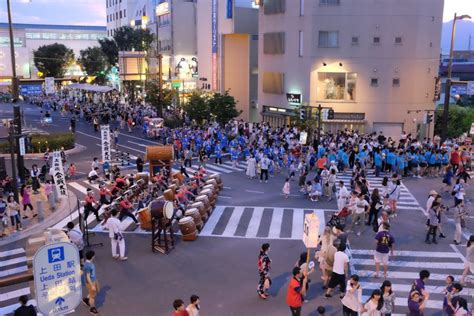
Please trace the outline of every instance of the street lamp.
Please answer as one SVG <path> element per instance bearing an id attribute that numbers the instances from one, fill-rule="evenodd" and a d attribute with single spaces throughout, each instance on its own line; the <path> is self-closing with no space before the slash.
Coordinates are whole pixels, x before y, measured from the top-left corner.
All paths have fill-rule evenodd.
<path id="1" fill-rule="evenodd" d="M 451 39 L 450 52 L 448 66 L 448 77 L 446 81 L 445 92 L 445 97 L 443 110 L 442 131 L 442 141 L 446 140 L 447 136 L 448 126 L 449 113 L 450 91 L 451 86 L 452 66 L 453 54 L 454 46 L 454 42 L 456 27 L 456 20 L 471 19 L 471 16 L 467 15 L 462 15 L 458 16 L 455 12 L 454 16 L 452 28 Z"/>

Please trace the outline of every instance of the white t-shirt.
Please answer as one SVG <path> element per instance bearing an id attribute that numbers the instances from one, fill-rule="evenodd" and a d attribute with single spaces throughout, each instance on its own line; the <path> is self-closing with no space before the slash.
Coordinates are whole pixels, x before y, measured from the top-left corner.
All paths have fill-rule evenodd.
<path id="1" fill-rule="evenodd" d="M 366 200 L 362 198 L 358 198 L 357 200 L 356 198 L 355 209 L 355 213 L 357 214 L 361 214 L 365 212 L 365 208 L 369 206 L 369 204 Z"/>
<path id="2" fill-rule="evenodd" d="M 109 230 L 109 236 L 110 238 L 114 238 L 114 234 L 117 233 L 121 233 L 122 231 L 121 224 L 120 220 L 114 217 L 112 217 L 108 219 L 105 225 L 108 230 Z"/>
<path id="3" fill-rule="evenodd" d="M 348 257 L 344 252 L 338 251 L 337 251 L 334 257 L 334 259 L 333 272 L 336 273 L 340 275 L 344 275 L 345 273 L 345 264 L 349 262 L 349 258 Z"/>

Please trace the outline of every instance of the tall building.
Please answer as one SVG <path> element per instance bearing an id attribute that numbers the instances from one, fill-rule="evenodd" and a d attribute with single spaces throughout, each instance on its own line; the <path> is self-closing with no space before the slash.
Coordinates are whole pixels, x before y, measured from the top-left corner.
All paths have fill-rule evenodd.
<path id="1" fill-rule="evenodd" d="M 229 94 L 237 100 L 237 109 L 242 110 L 241 118 L 247 121 L 259 121 L 257 105 L 258 51 L 258 10 L 252 5 L 252 1 L 240 0 L 235 1 L 205 0 L 198 0 L 197 5 L 197 25 L 196 29 L 197 43 L 197 55 L 199 63 L 199 76 L 198 89 L 209 90 L 223 92 L 229 90 Z"/>
<path id="2" fill-rule="evenodd" d="M 125 26 L 130 26 L 130 22 L 135 13 L 136 0 L 105 0 L 106 4 L 106 20 L 107 36 L 112 37 L 115 33 L 116 29 Z"/>
<path id="3" fill-rule="evenodd" d="M 398 138 L 402 132 L 423 134 L 426 127 L 423 123 L 423 110 L 434 110 L 434 94 L 436 78 L 438 72 L 443 6 L 444 0 L 362 0 L 262 0 L 259 12 L 259 65 L 258 104 L 264 120 L 276 125 L 286 124 L 294 112 L 295 104 L 311 106 L 313 114 L 317 105 L 334 110 L 334 119 L 323 119 L 323 129 L 332 131 L 347 128 L 362 132 L 380 131 Z"/>
<path id="4" fill-rule="evenodd" d="M 106 28 L 99 26 L 54 25 L 28 24 L 13 24 L 13 32 L 15 51 L 16 71 L 18 78 L 29 79 L 38 79 L 38 71 L 34 65 L 33 52 L 41 46 L 57 43 L 63 44 L 67 47 L 73 50 L 76 57 L 80 56 L 80 51 L 88 47 L 98 46 L 98 39 L 106 37 Z M 0 23 L 0 79 L 10 79 L 12 75 L 10 52 L 10 41 L 8 23 Z M 82 76 L 83 73 L 78 65 L 74 64 L 68 70 L 65 76 Z"/>

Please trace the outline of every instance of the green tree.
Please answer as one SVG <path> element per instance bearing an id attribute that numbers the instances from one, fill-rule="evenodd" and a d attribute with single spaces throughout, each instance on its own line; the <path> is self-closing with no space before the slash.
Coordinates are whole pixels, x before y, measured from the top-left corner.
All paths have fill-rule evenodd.
<path id="1" fill-rule="evenodd" d="M 100 47 L 89 47 L 86 49 L 80 51 L 80 56 L 78 59 L 78 63 L 82 68 L 88 76 L 104 76 L 108 68 L 108 61 L 106 56 L 103 52 Z"/>
<path id="2" fill-rule="evenodd" d="M 161 105 L 159 98 L 159 80 L 152 80 L 147 82 L 145 87 L 146 91 L 146 101 L 150 103 L 156 107 L 158 112 L 158 115 L 162 117 L 163 109 L 171 105 L 172 104 L 173 96 L 176 92 L 173 90 L 166 89 L 162 89 L 162 94 Z"/>
<path id="3" fill-rule="evenodd" d="M 107 38 L 103 38 L 98 40 L 101 49 L 104 54 L 107 58 L 108 63 L 110 67 L 116 66 L 118 63 L 118 54 L 119 50 L 115 41 L 115 40 Z"/>
<path id="4" fill-rule="evenodd" d="M 211 115 L 215 117 L 216 121 L 222 124 L 226 124 L 231 120 L 240 115 L 242 111 L 236 109 L 236 102 L 233 96 L 229 95 L 229 91 L 225 91 L 223 94 L 219 93 L 214 93 L 208 102 L 209 104 L 209 108 Z"/>
<path id="5" fill-rule="evenodd" d="M 469 132 L 470 127 L 474 120 L 474 108 L 470 107 L 463 107 L 455 105 L 450 105 L 449 111 L 448 128 L 448 137 L 457 137 L 465 132 Z M 435 135 L 441 135 L 442 121 L 443 112 L 441 110 L 436 113 L 435 128 Z M 442 107 L 438 108 L 442 110 Z"/>
<path id="6" fill-rule="evenodd" d="M 197 124 L 203 124 L 205 120 L 209 120 L 210 116 L 210 111 L 208 101 L 206 97 L 202 94 L 198 92 L 193 92 L 189 98 L 188 102 L 183 106 L 183 108 L 191 120 L 195 120 Z"/>
<path id="7" fill-rule="evenodd" d="M 113 37 L 119 51 L 129 51 L 133 50 L 138 51 L 145 51 L 149 50 L 153 41 L 154 37 L 149 29 L 140 29 L 142 28 L 135 29 L 128 26 L 124 26 L 117 29 Z"/>
<path id="8" fill-rule="evenodd" d="M 63 77 L 66 72 L 68 67 L 74 62 L 74 54 L 73 50 L 68 48 L 62 44 L 55 43 L 53 44 L 40 46 L 38 49 L 33 51 L 35 67 L 41 72 L 43 73 L 43 77 L 52 77 L 59 78 Z"/>

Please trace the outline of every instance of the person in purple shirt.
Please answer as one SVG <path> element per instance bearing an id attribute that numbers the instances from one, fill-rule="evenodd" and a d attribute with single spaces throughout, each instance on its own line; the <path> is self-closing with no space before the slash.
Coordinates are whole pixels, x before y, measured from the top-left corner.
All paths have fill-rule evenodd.
<path id="1" fill-rule="evenodd" d="M 415 290 L 410 293 L 410 297 L 408 301 L 408 307 L 409 311 L 407 315 L 408 316 L 423 316 L 423 311 L 426 306 L 426 302 L 427 302 L 429 297 L 429 293 L 427 291 L 422 297 L 420 293 L 421 292 L 419 292 Z"/>
<path id="2" fill-rule="evenodd" d="M 420 279 L 415 280 L 413 286 L 413 290 L 414 290 L 418 291 L 422 296 L 426 292 L 425 289 L 425 282 L 429 279 L 430 273 L 428 270 L 421 270 L 419 274 Z"/>
<path id="3" fill-rule="evenodd" d="M 389 232 L 390 227 L 389 223 L 383 223 L 383 229 L 378 232 L 375 237 L 376 243 L 376 250 L 374 254 L 375 268 L 375 277 L 379 277 L 380 264 L 383 264 L 384 270 L 384 277 L 387 278 L 388 268 L 389 251 L 393 256 L 393 245 L 395 241 L 393 236 Z"/>

